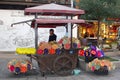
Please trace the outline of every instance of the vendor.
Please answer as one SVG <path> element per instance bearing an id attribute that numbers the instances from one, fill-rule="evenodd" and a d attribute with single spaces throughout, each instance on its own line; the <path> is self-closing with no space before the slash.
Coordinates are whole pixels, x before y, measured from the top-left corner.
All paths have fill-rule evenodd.
<path id="1" fill-rule="evenodd" d="M 49 33 L 50 33 L 48 42 L 55 41 L 56 41 L 57 37 L 54 33 L 54 30 L 52 29 L 50 29 Z"/>

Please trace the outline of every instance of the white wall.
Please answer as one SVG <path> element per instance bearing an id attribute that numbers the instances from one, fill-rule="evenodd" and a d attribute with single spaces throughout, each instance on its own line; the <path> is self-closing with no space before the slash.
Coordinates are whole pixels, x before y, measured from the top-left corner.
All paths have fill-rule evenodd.
<path id="1" fill-rule="evenodd" d="M 24 16 L 24 11 L 18 10 L 0 10 L 0 51 L 13 51 L 17 48 L 15 47 L 31 47 L 33 46 L 34 48 L 34 30 L 31 28 L 26 24 L 22 23 L 23 24 L 14 25 L 14 27 L 11 27 L 11 24 L 14 23 L 26 20 L 32 19 L 35 17 L 31 16 Z M 42 28 L 44 29 L 39 29 L 39 41 L 48 41 L 49 31 L 49 29 Z M 58 40 L 65 35 L 65 28 L 63 27 L 59 27 L 54 29 L 56 34 L 57 34 L 58 38 L 56 39 Z M 3 23 L 3 24 L 1 23 L 2 21 Z"/>

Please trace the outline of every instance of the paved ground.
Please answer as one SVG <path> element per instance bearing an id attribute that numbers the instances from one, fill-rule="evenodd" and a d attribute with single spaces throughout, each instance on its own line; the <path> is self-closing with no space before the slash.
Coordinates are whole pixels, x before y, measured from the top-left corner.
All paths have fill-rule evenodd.
<path id="1" fill-rule="evenodd" d="M 77 76 L 72 75 L 70 76 L 62 77 L 54 75 L 47 74 L 45 77 L 41 77 L 40 73 L 38 71 L 37 65 L 35 61 L 33 61 L 34 65 L 37 69 L 29 72 L 29 73 L 22 75 L 16 75 L 12 74 L 8 71 L 7 66 L 8 61 L 14 58 L 18 58 L 19 59 L 23 58 L 27 58 L 26 56 L 22 56 L 18 55 L 20 56 L 14 54 L 13 52 L 9 53 L 0 53 L 0 80 L 120 80 L 120 70 L 119 68 L 109 73 L 109 75 L 105 76 L 96 75 L 91 72 L 87 72 L 81 71 L 81 74 Z M 119 56 L 118 59 L 120 58 Z"/>

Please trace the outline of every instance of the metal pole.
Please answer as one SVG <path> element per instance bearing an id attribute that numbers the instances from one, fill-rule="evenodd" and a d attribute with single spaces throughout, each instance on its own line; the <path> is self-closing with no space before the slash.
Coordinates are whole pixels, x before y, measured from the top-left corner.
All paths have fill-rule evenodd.
<path id="1" fill-rule="evenodd" d="M 35 48 L 37 51 L 38 47 L 38 29 L 36 21 L 35 24 L 35 29 L 34 27 L 35 31 Z M 37 12 L 35 15 L 35 20 L 37 17 Z"/>
<path id="2" fill-rule="evenodd" d="M 35 21 L 34 27 L 35 25 L 34 29 L 35 33 L 35 46 L 36 52 L 37 54 L 38 44 L 38 32 L 37 23 Z M 37 12 L 35 15 L 35 20 L 37 17 Z M 30 61 L 32 62 L 32 57 L 30 57 Z"/>
<path id="3" fill-rule="evenodd" d="M 68 23 L 66 26 L 66 32 L 68 35 Z M 66 19 L 68 19 L 68 16 L 66 16 Z"/>
<path id="4" fill-rule="evenodd" d="M 74 7 L 73 2 L 74 4 L 74 0 L 71 0 L 71 7 L 73 8 Z"/>
<path id="5" fill-rule="evenodd" d="M 73 45 L 72 38 L 73 33 L 72 29 L 73 25 L 72 23 L 70 29 L 71 27 L 70 31 L 71 29 L 71 50 L 72 48 L 72 43 Z M 71 0 L 71 8 L 73 8 L 73 0 Z M 72 20 L 72 15 L 71 18 Z"/>
<path id="6" fill-rule="evenodd" d="M 35 36 L 35 46 L 36 52 L 37 54 L 38 46 L 38 29 L 36 21 L 34 25 L 35 27 L 34 26 Z M 35 15 L 35 20 L 37 17 L 37 12 Z M 32 62 L 32 57 L 30 57 L 30 61 Z"/>
<path id="7" fill-rule="evenodd" d="M 11 26 L 19 24 L 24 23 L 28 24 L 30 26 L 27 22 L 30 22 L 34 20 L 35 19 L 31 19 L 29 20 L 23 21 L 11 24 Z"/>
<path id="8" fill-rule="evenodd" d="M 73 25 L 71 23 L 71 50 L 72 48 L 72 44 L 73 44 L 72 40 L 73 30 L 72 32 Z"/>

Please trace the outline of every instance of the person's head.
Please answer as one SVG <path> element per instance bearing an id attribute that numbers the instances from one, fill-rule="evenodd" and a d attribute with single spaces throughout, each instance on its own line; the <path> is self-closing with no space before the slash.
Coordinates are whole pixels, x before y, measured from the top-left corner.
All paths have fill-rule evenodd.
<path id="1" fill-rule="evenodd" d="M 54 30 L 52 29 L 49 30 L 50 35 L 54 34 Z"/>

